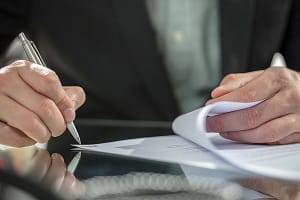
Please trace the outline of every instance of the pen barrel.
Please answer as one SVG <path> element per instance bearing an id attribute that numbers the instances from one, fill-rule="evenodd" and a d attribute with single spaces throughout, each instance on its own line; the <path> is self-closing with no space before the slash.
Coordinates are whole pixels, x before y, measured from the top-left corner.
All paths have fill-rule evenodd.
<path id="1" fill-rule="evenodd" d="M 23 48 L 27 56 L 28 60 L 34 63 L 44 66 L 46 66 L 39 53 L 36 47 L 33 42 L 29 41 L 26 37 L 24 33 L 20 33 L 19 35 L 19 39 L 21 40 Z"/>
<path id="2" fill-rule="evenodd" d="M 24 49 L 26 54 L 28 58 L 28 60 L 34 63 L 41 65 L 41 62 L 39 62 L 38 58 L 36 58 L 38 57 L 33 54 L 31 53 L 33 52 L 28 51 L 25 47 Z M 25 43 L 24 45 L 26 45 Z"/>

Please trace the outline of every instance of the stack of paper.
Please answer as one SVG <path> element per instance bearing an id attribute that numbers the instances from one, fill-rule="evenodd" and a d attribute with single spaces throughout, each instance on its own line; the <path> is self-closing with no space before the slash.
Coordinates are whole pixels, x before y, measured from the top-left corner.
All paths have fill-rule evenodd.
<path id="1" fill-rule="evenodd" d="M 193 166 L 233 171 L 242 170 L 255 174 L 291 180 L 300 180 L 300 144 L 278 145 L 257 145 L 237 143 L 223 138 L 217 133 L 210 133 L 206 132 L 206 120 L 207 116 L 211 116 L 227 112 L 248 108 L 261 102 L 244 103 L 230 102 L 218 102 L 183 115 L 174 120 L 173 125 L 173 130 L 177 135 L 133 139 L 100 144 L 82 145 L 73 145 L 82 149 L 128 156 L 161 161 L 180 163 Z"/>

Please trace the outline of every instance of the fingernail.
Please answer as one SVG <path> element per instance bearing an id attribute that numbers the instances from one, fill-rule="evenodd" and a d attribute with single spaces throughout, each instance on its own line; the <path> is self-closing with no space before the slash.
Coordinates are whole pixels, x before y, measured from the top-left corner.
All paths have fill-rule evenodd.
<path id="1" fill-rule="evenodd" d="M 76 101 L 76 99 L 73 99 L 71 100 L 73 108 L 75 108 L 76 104 L 77 99 Z"/>
<path id="2" fill-rule="evenodd" d="M 74 184 L 76 180 L 75 176 L 73 174 L 69 173 L 65 176 L 65 184 L 70 187 L 74 186 Z"/>
<path id="3" fill-rule="evenodd" d="M 73 108 L 68 108 L 64 110 L 63 113 L 64 117 L 67 122 L 73 121 L 74 115 L 75 115 L 74 110 Z"/>
<path id="4" fill-rule="evenodd" d="M 217 90 L 224 89 L 224 85 L 221 85 L 217 87 L 213 90 Z"/>
<path id="5" fill-rule="evenodd" d="M 50 156 L 54 159 L 56 159 L 61 161 L 64 162 L 64 158 L 59 154 L 58 153 L 54 153 Z"/>

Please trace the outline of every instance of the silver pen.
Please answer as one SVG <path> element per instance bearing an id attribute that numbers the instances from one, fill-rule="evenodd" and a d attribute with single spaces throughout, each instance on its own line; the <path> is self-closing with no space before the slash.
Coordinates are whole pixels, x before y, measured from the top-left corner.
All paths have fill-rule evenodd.
<path id="1" fill-rule="evenodd" d="M 19 34 L 19 38 L 21 42 L 25 52 L 29 60 L 32 62 L 43 66 L 46 67 L 46 65 L 33 41 L 28 40 L 23 32 Z M 81 144 L 80 136 L 79 135 L 77 130 L 73 122 L 70 122 L 66 124 L 69 131 L 75 140 L 80 144 Z"/>
<path id="2" fill-rule="evenodd" d="M 272 60 L 270 66 L 273 67 L 286 67 L 287 65 L 285 59 L 281 53 L 277 52 L 273 55 Z"/>

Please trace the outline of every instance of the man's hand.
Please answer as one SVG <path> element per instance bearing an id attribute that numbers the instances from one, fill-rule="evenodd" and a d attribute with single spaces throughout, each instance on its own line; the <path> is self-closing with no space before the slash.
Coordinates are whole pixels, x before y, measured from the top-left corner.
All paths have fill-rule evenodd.
<path id="1" fill-rule="evenodd" d="M 76 199 L 84 194 L 85 188 L 84 184 L 79 180 L 71 173 L 67 171 L 67 168 L 63 158 L 60 154 L 54 152 L 51 156 L 46 150 L 38 149 L 30 160 L 29 163 L 27 159 L 24 164 L 22 162 L 24 170 L 23 175 L 44 187 L 68 199 Z"/>
<path id="2" fill-rule="evenodd" d="M 250 102 L 267 99 L 254 107 L 246 109 L 208 118 L 207 123 L 207 129 L 211 132 L 219 132 L 222 137 L 233 140 L 242 142 L 253 143 L 283 144 L 300 142 L 300 77 L 298 73 L 287 68 L 283 67 L 272 67 L 265 70 L 242 74 L 237 74 L 229 75 L 223 79 L 219 87 L 212 91 L 212 99 L 206 103 L 208 104 L 220 101 Z"/>
<path id="3" fill-rule="evenodd" d="M 81 87 L 63 87 L 54 71 L 28 61 L 17 61 L 9 65 L 0 69 L 0 143 L 16 147 L 20 147 L 32 145 L 37 142 L 44 143 L 48 141 L 51 136 L 55 137 L 61 135 L 66 130 L 66 123 L 75 119 L 75 110 L 83 104 L 85 100 L 85 94 Z"/>

